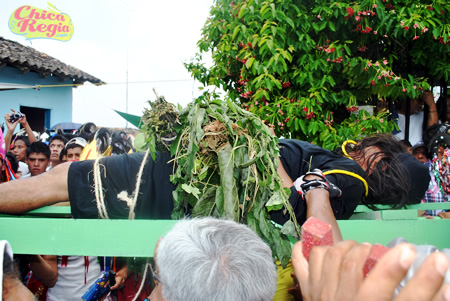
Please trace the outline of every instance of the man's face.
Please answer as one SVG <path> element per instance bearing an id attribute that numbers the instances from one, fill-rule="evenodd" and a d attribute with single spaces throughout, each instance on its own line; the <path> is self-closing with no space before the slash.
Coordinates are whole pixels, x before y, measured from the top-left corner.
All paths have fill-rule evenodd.
<path id="1" fill-rule="evenodd" d="M 380 148 L 376 146 L 370 146 L 364 149 L 364 153 L 361 153 L 354 157 L 355 163 L 356 161 L 369 176 L 377 163 L 383 158 L 383 154 L 377 154 L 381 152 Z M 369 166 L 370 164 L 370 168 L 371 169 L 367 170 Z"/>
<path id="2" fill-rule="evenodd" d="M 82 150 L 82 148 L 80 147 L 74 147 L 76 148 L 67 149 L 67 161 L 79 161 Z"/>
<path id="3" fill-rule="evenodd" d="M 425 152 L 425 147 L 423 146 L 419 146 L 421 147 L 416 147 L 412 152 L 412 154 L 418 161 L 422 163 L 426 163 L 427 159 Z"/>
<path id="4" fill-rule="evenodd" d="M 421 99 L 412 99 L 410 105 L 410 114 L 412 115 L 417 113 L 423 110 L 424 104 L 424 103 L 423 99 L 419 98 Z"/>
<path id="5" fill-rule="evenodd" d="M 31 176 L 35 176 L 45 172 L 47 167 L 49 163 L 49 159 L 42 153 L 32 153 L 28 156 L 27 161 L 28 166 Z"/>
<path id="6" fill-rule="evenodd" d="M 61 150 L 64 148 L 65 144 L 60 140 L 56 139 L 52 141 L 49 146 L 51 153 L 50 160 L 53 161 L 59 161 L 59 158 Z"/>
<path id="7" fill-rule="evenodd" d="M 24 141 L 20 140 L 16 140 L 12 149 L 12 152 L 16 157 L 18 161 L 25 161 L 26 157 L 26 151 L 27 147 Z"/>

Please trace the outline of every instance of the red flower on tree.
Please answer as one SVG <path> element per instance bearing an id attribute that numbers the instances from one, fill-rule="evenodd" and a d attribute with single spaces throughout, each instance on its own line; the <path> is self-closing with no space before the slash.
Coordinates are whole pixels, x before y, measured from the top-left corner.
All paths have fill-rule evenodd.
<path id="1" fill-rule="evenodd" d="M 354 13 L 354 10 L 350 7 L 348 7 L 347 10 L 348 16 L 352 17 Z"/>

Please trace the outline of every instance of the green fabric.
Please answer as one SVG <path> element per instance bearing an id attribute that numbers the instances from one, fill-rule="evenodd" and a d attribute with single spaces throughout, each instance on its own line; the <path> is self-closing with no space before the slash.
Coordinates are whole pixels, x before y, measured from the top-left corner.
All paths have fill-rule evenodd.
<path id="1" fill-rule="evenodd" d="M 115 110 L 113 110 L 130 123 L 138 128 L 140 127 L 141 119 L 141 117 L 139 116 L 126 113 Z"/>

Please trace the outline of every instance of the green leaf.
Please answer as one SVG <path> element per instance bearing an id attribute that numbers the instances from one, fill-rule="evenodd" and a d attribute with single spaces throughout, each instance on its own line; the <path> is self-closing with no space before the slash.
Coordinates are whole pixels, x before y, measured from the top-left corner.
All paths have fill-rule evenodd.
<path id="1" fill-rule="evenodd" d="M 246 13 L 247 4 L 243 4 L 240 8 L 239 15 L 238 14 L 239 19 L 242 19 L 243 17 Z"/>
<path id="2" fill-rule="evenodd" d="M 317 23 L 312 23 L 312 25 L 315 31 L 318 32 L 320 31 L 319 26 Z"/>
<path id="3" fill-rule="evenodd" d="M 238 195 L 234 177 L 233 173 L 234 169 L 234 163 L 233 148 L 228 144 L 224 147 L 217 153 L 218 157 L 218 161 L 221 177 L 221 185 L 223 189 L 224 197 L 224 210 L 227 218 L 233 220 L 238 221 Z"/>
<path id="4" fill-rule="evenodd" d="M 319 30 L 321 31 L 325 29 L 327 25 L 328 22 L 326 21 L 322 21 L 319 26 Z"/>
<path id="5" fill-rule="evenodd" d="M 282 226 L 281 231 L 281 233 L 287 236 L 292 236 L 298 239 L 299 239 L 298 237 L 294 223 L 290 220 L 289 220 Z"/>
<path id="6" fill-rule="evenodd" d="M 141 132 L 136 135 L 134 141 L 134 146 L 136 150 L 136 151 L 140 152 L 148 150 L 147 149 L 145 141 L 145 134 Z"/>
<path id="7" fill-rule="evenodd" d="M 252 58 L 247 59 L 247 61 L 245 65 L 247 69 L 250 69 L 255 59 L 256 58 L 250 57 Z"/>
<path id="8" fill-rule="evenodd" d="M 201 191 L 197 188 L 186 184 L 182 184 L 181 186 L 183 190 L 189 194 L 191 194 L 196 198 L 198 199 L 200 192 Z"/>
<path id="9" fill-rule="evenodd" d="M 236 36 L 239 32 L 241 28 L 239 27 L 235 27 L 233 31 L 232 39 L 234 40 Z"/>
<path id="10" fill-rule="evenodd" d="M 433 29 L 432 33 L 434 38 L 438 38 L 440 35 L 440 29 L 441 28 L 437 27 Z"/>
<path id="11" fill-rule="evenodd" d="M 279 210 L 283 208 L 283 204 L 284 204 L 283 200 L 283 196 L 281 192 L 281 190 L 278 190 L 270 197 L 268 202 L 266 204 L 268 211 L 277 210 Z"/>
<path id="12" fill-rule="evenodd" d="M 336 31 L 335 24 L 332 22 L 328 22 L 328 25 L 331 31 L 335 32 Z"/>

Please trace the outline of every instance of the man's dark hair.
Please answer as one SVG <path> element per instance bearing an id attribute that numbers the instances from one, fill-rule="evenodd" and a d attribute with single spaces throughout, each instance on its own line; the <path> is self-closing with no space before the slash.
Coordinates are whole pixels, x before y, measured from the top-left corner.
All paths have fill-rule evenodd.
<path id="1" fill-rule="evenodd" d="M 412 145 L 408 140 L 405 139 L 400 141 L 405 147 L 412 147 Z"/>
<path id="2" fill-rule="evenodd" d="M 27 149 L 26 155 L 27 157 L 28 158 L 30 154 L 35 153 L 40 153 L 44 154 L 49 160 L 50 156 L 51 153 L 49 148 L 45 143 L 41 142 L 33 142 Z"/>
<path id="3" fill-rule="evenodd" d="M 65 148 L 63 148 L 60 153 L 59 158 L 60 161 L 63 162 L 63 157 L 67 155 L 67 149 Z"/>
<path id="4" fill-rule="evenodd" d="M 61 135 L 56 135 L 54 136 L 49 139 L 49 144 L 48 142 L 49 147 L 51 143 L 55 140 L 59 140 L 63 142 L 64 144 L 65 145 L 68 141 L 69 140 L 65 137 Z"/>
<path id="5" fill-rule="evenodd" d="M 31 145 L 28 137 L 26 136 L 16 136 L 16 139 L 15 137 L 14 141 L 18 141 L 20 140 L 24 142 L 27 147 L 27 148 L 31 146 L 29 145 Z"/>
<path id="6" fill-rule="evenodd" d="M 367 169 L 365 178 L 369 187 L 369 192 L 367 197 L 362 202 L 369 207 L 374 208 L 373 204 L 391 205 L 395 208 L 400 208 L 409 203 L 409 198 L 410 180 L 408 171 L 398 158 L 399 155 L 406 152 L 401 142 L 392 135 L 388 134 L 383 134 L 364 138 L 357 145 L 353 145 L 352 149 L 347 150 L 347 152 L 353 152 L 364 157 L 366 149 L 372 146 L 378 147 L 381 151 L 373 154 L 367 159 Z M 380 161 L 376 162 L 377 158 Z"/>
<path id="7" fill-rule="evenodd" d="M 72 143 L 68 145 L 67 144 L 65 148 L 65 152 L 67 155 L 67 150 L 75 148 L 77 148 L 77 147 L 82 149 L 83 151 L 83 146 L 82 146 L 78 144 Z"/>
<path id="8" fill-rule="evenodd" d="M 10 164 L 11 168 L 14 173 L 18 173 L 17 172 L 19 166 L 19 162 L 14 154 L 8 152 L 6 155 L 6 160 L 8 160 Z"/>

